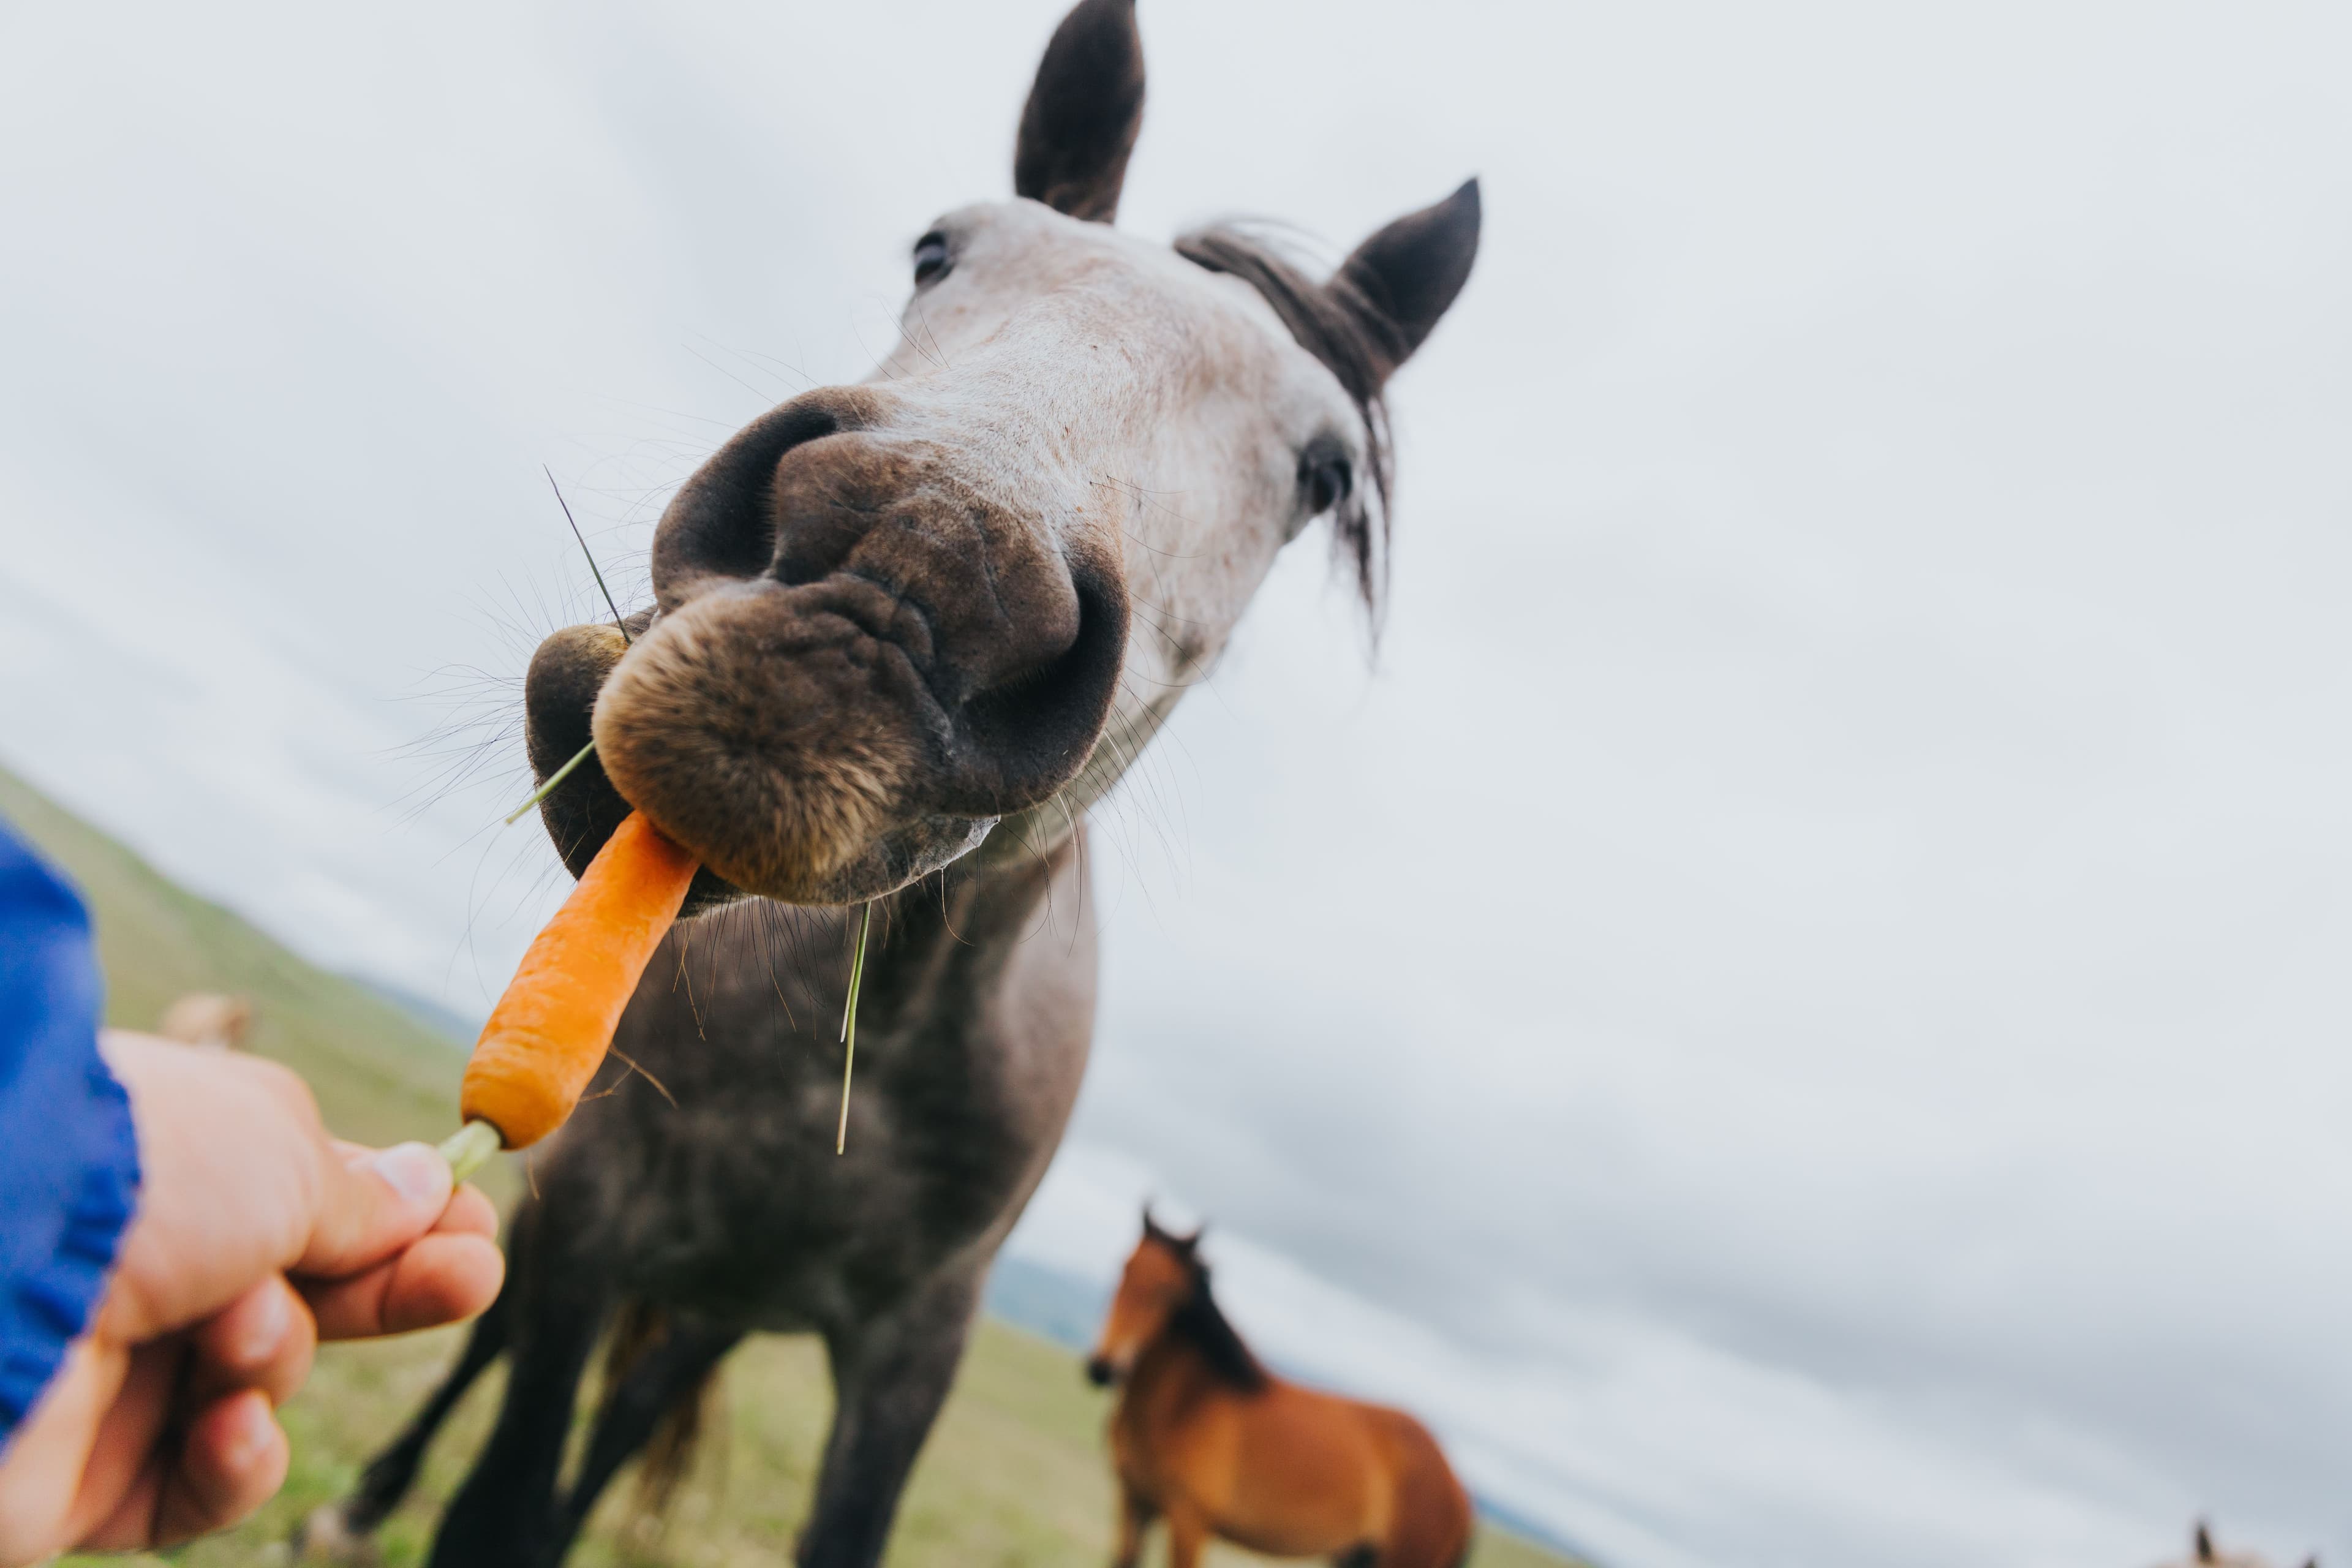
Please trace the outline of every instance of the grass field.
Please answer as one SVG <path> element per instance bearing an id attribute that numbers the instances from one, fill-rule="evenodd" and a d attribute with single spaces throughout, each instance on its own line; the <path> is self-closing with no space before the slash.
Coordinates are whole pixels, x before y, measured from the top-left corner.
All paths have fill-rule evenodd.
<path id="1" fill-rule="evenodd" d="M 0 771 L 0 812 L 75 878 L 93 909 L 108 978 L 110 1022 L 148 1027 L 170 1001 L 189 990 L 233 991 L 253 998 L 259 1015 L 251 1047 L 302 1072 L 336 1130 L 376 1142 L 448 1131 L 461 1057 L 450 1044 L 358 985 L 305 963 L 234 914 L 175 887 L 127 850 Z M 1052 1568 L 1108 1561 L 1113 1500 L 1100 1437 L 1108 1399 L 1082 1383 L 1074 1355 L 990 1320 L 982 1323 L 947 1409 L 914 1473 L 887 1562 L 894 1568 Z M 714 1567 L 788 1563 L 829 1411 L 830 1388 L 814 1341 L 760 1338 L 730 1361 L 723 1409 L 695 1472 L 663 1521 L 641 1517 L 626 1474 L 610 1491 L 572 1563 L 594 1568 Z M 403 1422 L 457 1350 L 457 1331 L 324 1350 L 310 1387 L 282 1413 L 296 1456 L 286 1492 L 248 1526 L 172 1554 L 189 1568 L 221 1568 L 281 1560 L 289 1525 L 317 1503 L 341 1494 L 367 1456 Z M 495 1373 L 476 1389 L 435 1448 L 415 1500 L 386 1524 L 380 1540 L 388 1564 L 422 1563 L 437 1513 L 486 1430 L 499 1394 Z M 1570 1560 L 1486 1526 L 1472 1562 L 1480 1568 L 1557 1568 Z M 511 1196 L 513 1175 L 499 1169 L 487 1182 L 500 1197 Z M 1226 1551 L 1211 1559 L 1230 1565 L 1256 1560 Z"/>

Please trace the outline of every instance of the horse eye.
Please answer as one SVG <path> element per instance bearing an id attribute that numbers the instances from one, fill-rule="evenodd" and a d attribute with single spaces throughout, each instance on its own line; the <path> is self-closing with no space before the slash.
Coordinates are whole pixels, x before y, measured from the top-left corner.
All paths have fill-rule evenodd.
<path id="1" fill-rule="evenodd" d="M 1347 500 L 1352 490 L 1352 469 L 1347 457 L 1326 452 L 1310 454 L 1302 466 L 1306 470 L 1302 476 L 1307 487 L 1310 515 L 1320 515 Z"/>
<path id="2" fill-rule="evenodd" d="M 913 253 L 915 284 L 919 287 L 945 274 L 949 268 L 947 238 L 940 233 L 933 232 L 926 235 L 917 242 Z"/>

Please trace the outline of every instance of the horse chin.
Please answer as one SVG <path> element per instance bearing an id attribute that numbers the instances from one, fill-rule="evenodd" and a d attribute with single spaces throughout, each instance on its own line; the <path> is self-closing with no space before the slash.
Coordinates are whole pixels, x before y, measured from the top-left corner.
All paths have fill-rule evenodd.
<path id="1" fill-rule="evenodd" d="M 750 888 L 703 868 L 694 879 L 677 918 L 684 920 L 714 913 L 756 898 L 801 906 L 856 906 L 889 895 L 970 854 L 987 840 L 998 819 L 934 817 L 873 842 L 866 850 L 825 877 L 793 879 Z"/>
<path id="2" fill-rule="evenodd" d="M 985 841 L 999 819 L 939 816 L 923 818 L 872 839 L 862 849 L 820 871 L 804 871 L 762 879 L 756 885 L 733 884 L 745 893 L 798 905 L 850 905 L 863 903 L 906 888 L 971 852 Z"/>

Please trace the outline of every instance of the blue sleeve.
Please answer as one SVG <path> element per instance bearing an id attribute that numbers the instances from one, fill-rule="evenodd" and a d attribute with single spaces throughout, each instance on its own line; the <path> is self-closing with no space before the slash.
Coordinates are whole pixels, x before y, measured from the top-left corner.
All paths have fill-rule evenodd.
<path id="1" fill-rule="evenodd" d="M 100 990 L 87 914 L 70 888 L 0 825 L 0 1449 L 55 1373 L 68 1342 L 89 1324 L 132 1209 L 139 1179 L 138 1152 L 128 1100 L 97 1053 Z"/>

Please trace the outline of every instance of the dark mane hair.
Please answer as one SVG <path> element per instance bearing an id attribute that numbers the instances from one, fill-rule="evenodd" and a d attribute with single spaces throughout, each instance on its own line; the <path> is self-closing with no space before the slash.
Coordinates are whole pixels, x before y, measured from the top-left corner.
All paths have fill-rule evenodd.
<path id="1" fill-rule="evenodd" d="M 1229 1384 L 1245 1390 L 1257 1390 L 1267 1383 L 1267 1373 L 1215 1303 L 1211 1291 L 1209 1267 L 1187 1252 L 1183 1257 L 1192 1277 L 1192 1292 L 1168 1320 L 1167 1331 L 1192 1345 L 1205 1359 L 1213 1372 Z"/>
<path id="2" fill-rule="evenodd" d="M 1299 343 L 1330 370 L 1355 405 L 1366 430 L 1365 463 L 1369 471 L 1333 512 L 1334 552 L 1350 565 L 1377 637 L 1388 584 L 1392 456 L 1388 415 L 1382 393 L 1385 372 L 1407 353 L 1402 334 L 1388 329 L 1383 312 L 1343 276 L 1318 284 L 1263 231 L 1227 223 L 1179 237 L 1173 247 L 1181 256 L 1209 270 L 1231 275 L 1249 284 L 1271 305 Z"/>

